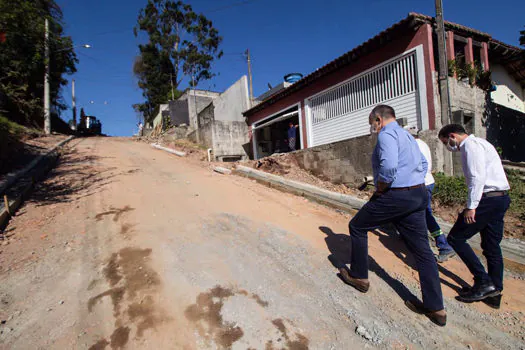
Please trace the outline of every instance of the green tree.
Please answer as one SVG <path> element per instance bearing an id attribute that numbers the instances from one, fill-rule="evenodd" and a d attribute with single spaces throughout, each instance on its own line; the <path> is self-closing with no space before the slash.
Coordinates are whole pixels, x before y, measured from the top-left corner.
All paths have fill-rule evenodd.
<path id="1" fill-rule="evenodd" d="M 137 37 L 140 30 L 148 35 L 148 43 L 144 45 L 139 45 L 140 55 L 134 66 L 134 71 L 139 81 L 139 86 L 143 91 L 146 102 L 134 105 L 136 110 L 142 112 L 146 121 L 151 121 L 159 104 L 167 101 L 166 97 L 171 95 L 171 82 L 176 90 L 185 77 L 188 78 L 190 86 L 197 85 L 199 81 L 210 79 L 214 76 L 211 68 L 213 61 L 221 57 L 223 52 L 219 49 L 222 39 L 211 21 L 202 14 L 195 13 L 190 5 L 181 1 L 165 0 L 148 0 L 146 6 L 140 11 L 134 32 Z"/>
<path id="2" fill-rule="evenodd" d="M 52 106 L 58 113 L 65 108 L 61 95 L 61 87 L 68 82 L 64 78 L 64 74 L 73 74 L 76 70 L 75 66 L 78 61 L 73 49 L 73 43 L 71 37 L 64 35 L 63 24 L 63 15 L 59 6 L 54 0 L 0 0 L 0 62 L 0 111 L 10 119 L 28 125 L 43 126 L 43 101 L 45 62 L 44 50 L 45 46 L 45 30 L 44 26 L 45 18 L 49 20 L 50 36 L 49 42 L 50 56 L 50 93 Z"/>

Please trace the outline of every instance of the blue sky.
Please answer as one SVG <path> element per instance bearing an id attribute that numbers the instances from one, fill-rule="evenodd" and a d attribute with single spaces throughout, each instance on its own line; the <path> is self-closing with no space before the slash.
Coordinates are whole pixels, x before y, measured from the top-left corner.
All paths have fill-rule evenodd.
<path id="1" fill-rule="evenodd" d="M 202 12 L 210 18 L 224 39 L 222 46 L 225 56 L 214 64 L 215 78 L 200 84 L 198 88 L 223 91 L 248 70 L 242 54 L 248 47 L 252 55 L 254 95 L 259 95 L 267 89 L 267 83 L 274 84 L 281 82 L 284 74 L 291 72 L 309 73 L 370 38 L 406 16 L 410 11 L 434 16 L 434 0 L 239 0 L 194 0 L 189 2 L 197 12 Z M 140 9 L 148 0 L 57 0 L 63 9 L 66 32 L 73 37 L 75 45 L 86 44 L 93 45 L 90 49 L 78 48 L 77 52 L 80 60 L 77 74 L 68 78 L 76 80 L 77 106 L 85 108 L 87 114 L 96 116 L 102 121 L 104 132 L 114 136 L 128 136 L 134 133 L 138 118 L 130 105 L 143 100 L 132 72 L 133 59 L 138 53 L 139 39 L 135 38 L 132 30 Z M 524 28 L 525 0 L 492 1 L 478 0 L 444 1 L 445 19 L 489 33 L 495 38 L 510 44 L 518 45 L 519 31 Z M 71 85 L 64 89 L 63 95 L 67 103 L 71 103 Z M 71 111 L 65 111 L 62 116 L 67 122 L 71 117 Z M 181 89 L 188 87 L 184 83 Z"/>

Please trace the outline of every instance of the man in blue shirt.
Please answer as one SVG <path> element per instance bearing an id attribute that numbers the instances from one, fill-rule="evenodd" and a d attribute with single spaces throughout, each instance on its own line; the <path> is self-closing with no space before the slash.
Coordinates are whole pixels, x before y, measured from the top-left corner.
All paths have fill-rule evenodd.
<path id="1" fill-rule="evenodd" d="M 364 293 L 369 290 L 368 271 L 368 232 L 388 223 L 393 223 L 410 252 L 414 255 L 418 270 L 423 299 L 423 304 L 416 300 L 407 302 L 407 306 L 416 312 L 425 314 L 435 323 L 441 326 L 446 325 L 446 317 L 437 265 L 427 238 L 425 214 L 428 198 L 424 182 L 427 167 L 427 163 L 414 138 L 397 123 L 394 109 L 386 105 L 379 105 L 372 110 L 369 119 L 372 134 L 378 133 L 377 143 L 372 156 L 373 173 L 376 190 L 372 197 L 354 217 L 349 224 L 352 245 L 351 266 L 350 272 L 345 268 L 340 269 L 340 276 L 344 282 Z"/>

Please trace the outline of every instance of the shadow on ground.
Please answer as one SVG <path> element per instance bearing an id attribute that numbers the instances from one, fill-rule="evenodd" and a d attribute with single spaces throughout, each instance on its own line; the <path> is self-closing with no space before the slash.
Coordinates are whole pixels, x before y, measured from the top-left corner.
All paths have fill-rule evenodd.
<path id="1" fill-rule="evenodd" d="M 325 241 L 330 252 L 328 259 L 336 269 L 344 268 L 351 263 L 351 236 L 346 234 L 336 234 L 329 227 L 319 227 L 320 231 L 326 234 Z M 378 236 L 380 241 L 387 249 L 391 251 L 402 261 L 413 269 L 417 271 L 415 261 L 402 240 L 396 232 L 387 226 L 380 231 L 376 230 L 372 232 Z M 373 257 L 369 255 L 369 271 L 373 272 L 390 286 L 398 295 L 403 301 L 417 299 L 405 285 L 398 280 L 394 278 L 383 268 L 377 263 Z M 441 283 L 458 292 L 463 287 L 468 285 L 464 280 L 443 266 L 438 264 L 438 268 L 441 273 L 454 281 L 457 285 L 445 280 L 441 278 Z"/>
<path id="2" fill-rule="evenodd" d="M 69 150 L 58 159 L 55 167 L 36 187 L 29 201 L 37 204 L 37 206 L 42 206 L 59 203 L 67 203 L 102 192 L 105 186 L 115 181 L 115 177 L 121 174 L 115 173 L 116 167 L 105 167 L 100 165 L 100 160 L 105 159 L 110 159 L 113 157 L 105 157 L 81 154 L 75 150 Z"/>

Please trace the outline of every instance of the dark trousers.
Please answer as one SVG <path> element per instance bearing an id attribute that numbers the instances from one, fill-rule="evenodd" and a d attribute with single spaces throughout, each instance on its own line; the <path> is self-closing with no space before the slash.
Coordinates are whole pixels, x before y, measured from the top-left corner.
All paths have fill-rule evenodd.
<path id="1" fill-rule="evenodd" d="M 427 228 L 435 242 L 440 254 L 449 252 L 453 251 L 452 247 L 448 243 L 446 237 L 443 233 L 439 225 L 433 215 L 432 208 L 432 196 L 435 184 L 431 184 L 426 187 L 427 193 L 429 198 L 426 210 L 426 218 Z"/>
<path id="2" fill-rule="evenodd" d="M 351 267 L 351 275 L 355 278 L 368 279 L 368 231 L 375 229 L 387 223 L 393 223 L 400 235 L 415 258 L 418 269 L 424 305 L 431 310 L 440 310 L 444 308 L 441 288 L 437 265 L 436 261 L 429 244 L 425 215 L 428 198 L 425 187 L 404 191 L 389 191 L 379 196 L 375 196 L 367 203 L 363 207 L 350 222 L 349 226 L 352 244 Z"/>
<path id="3" fill-rule="evenodd" d="M 453 248 L 469 269 L 474 276 L 474 280 L 479 283 L 492 282 L 498 290 L 503 290 L 503 274 L 504 266 L 500 243 L 503 237 L 504 221 L 504 216 L 510 205 L 510 199 L 508 195 L 504 195 L 506 196 L 482 198 L 476 210 L 475 218 L 476 222 L 472 224 L 465 223 L 463 215 L 459 215 L 453 227 L 448 236 L 448 242 Z M 488 273 L 470 246 L 466 241 L 479 232 L 481 235 L 481 246 L 483 253 L 487 260 Z"/>

